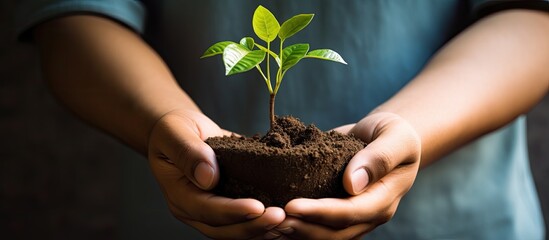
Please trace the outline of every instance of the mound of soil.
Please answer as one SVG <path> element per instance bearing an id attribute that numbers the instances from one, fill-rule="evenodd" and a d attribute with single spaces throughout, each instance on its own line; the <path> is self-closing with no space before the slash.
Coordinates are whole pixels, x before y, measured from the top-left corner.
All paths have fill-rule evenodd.
<path id="1" fill-rule="evenodd" d="M 304 197 L 306 198 L 344 197 L 348 196 L 342 185 L 342 175 L 347 164 L 356 152 L 364 148 L 366 144 L 355 137 L 341 134 L 334 131 L 323 132 L 313 125 L 306 126 L 296 118 L 288 117 L 277 117 L 273 128 L 265 136 L 243 137 L 245 136 L 216 137 L 207 139 L 206 143 L 210 145 L 216 154 L 220 172 L 220 181 L 214 192 L 219 195 L 234 198 L 254 198 L 260 200 L 266 206 L 283 206 L 292 199 Z"/>

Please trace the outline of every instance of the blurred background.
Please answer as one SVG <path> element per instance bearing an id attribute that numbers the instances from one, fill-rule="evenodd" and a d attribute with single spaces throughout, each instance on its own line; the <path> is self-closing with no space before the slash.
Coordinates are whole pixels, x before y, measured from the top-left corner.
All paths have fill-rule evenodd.
<path id="1" fill-rule="evenodd" d="M 108 136 L 82 123 L 56 102 L 41 79 L 39 62 L 36 49 L 31 45 L 16 42 L 12 14 L 16 1 L 0 0 L 0 232 L 3 239 L 115 239 L 138 238 L 142 239 L 175 237 L 169 232 L 161 229 L 182 229 L 177 235 L 189 238 L 198 238 L 197 233 L 173 219 L 163 202 L 161 194 L 148 168 L 147 160 Z M 529 142 L 531 164 L 544 213 L 546 225 L 549 221 L 549 95 L 528 114 Z M 143 209 L 138 214 L 131 209 Z M 120 186 L 132 186 L 129 190 Z"/>

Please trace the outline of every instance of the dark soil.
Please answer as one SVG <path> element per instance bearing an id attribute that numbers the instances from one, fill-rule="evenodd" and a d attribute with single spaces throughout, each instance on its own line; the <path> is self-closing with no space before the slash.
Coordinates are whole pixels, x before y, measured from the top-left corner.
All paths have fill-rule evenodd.
<path id="1" fill-rule="evenodd" d="M 254 198 L 259 200 L 267 206 L 278 206 L 282 207 L 291 200 L 297 198 L 311 198 L 344 197 L 348 196 L 342 185 L 342 175 L 347 164 L 357 151 L 365 147 L 365 143 L 352 136 L 344 135 L 334 131 L 323 132 L 313 125 L 306 126 L 296 118 L 290 117 L 277 117 L 274 127 L 265 136 L 243 137 L 234 136 L 209 138 L 205 141 L 212 147 L 216 154 L 221 176 L 219 184 L 213 191 L 220 195 L 235 198 Z"/>

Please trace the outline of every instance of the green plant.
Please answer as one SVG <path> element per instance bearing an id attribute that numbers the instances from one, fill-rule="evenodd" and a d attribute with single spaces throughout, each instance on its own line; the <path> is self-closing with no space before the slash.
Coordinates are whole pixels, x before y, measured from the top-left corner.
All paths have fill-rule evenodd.
<path id="1" fill-rule="evenodd" d="M 315 14 L 301 14 L 294 16 L 286 21 L 281 25 L 270 11 L 263 6 L 259 5 L 254 13 L 252 21 L 253 29 L 258 38 L 266 42 L 266 46 L 259 45 L 252 37 L 245 37 L 241 39 L 239 43 L 228 41 L 224 41 L 216 43 L 207 49 L 201 58 L 222 54 L 226 72 L 224 74 L 229 75 L 245 72 L 255 68 L 257 69 L 265 81 L 270 94 L 270 103 L 269 112 L 271 129 L 274 124 L 274 108 L 275 98 L 281 84 L 283 78 L 287 71 L 298 63 L 302 58 L 313 58 L 332 61 L 347 64 L 337 52 L 329 49 L 320 49 L 309 51 L 309 44 L 305 43 L 299 43 L 284 47 L 284 43 L 287 39 L 303 29 L 310 23 Z M 276 72 L 274 88 L 272 87 L 270 61 L 271 56 L 279 66 Z M 271 50 L 271 44 L 278 36 L 280 48 L 278 55 Z M 259 65 L 266 59 L 266 74 Z"/>

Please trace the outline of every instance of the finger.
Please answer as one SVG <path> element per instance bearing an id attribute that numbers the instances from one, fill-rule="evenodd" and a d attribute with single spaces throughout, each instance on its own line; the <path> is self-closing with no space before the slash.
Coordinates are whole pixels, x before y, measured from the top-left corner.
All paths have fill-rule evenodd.
<path id="1" fill-rule="evenodd" d="M 223 129 L 222 128 L 222 132 L 223 136 L 232 136 L 232 135 L 236 136 L 240 137 L 238 136 L 241 136 L 233 132 Z"/>
<path id="2" fill-rule="evenodd" d="M 150 153 L 160 155 L 155 157 L 162 157 L 169 162 L 175 164 L 187 178 L 200 188 L 206 190 L 212 189 L 216 184 L 219 178 L 218 168 L 214 151 L 201 139 L 206 131 L 214 131 L 208 127 L 204 127 L 200 128 L 198 123 L 194 120 L 186 116 L 170 114 L 163 117 L 155 126 L 151 134 Z"/>
<path id="3" fill-rule="evenodd" d="M 266 233 L 281 223 L 286 217 L 283 209 L 276 207 L 270 207 L 265 210 L 262 216 L 246 222 L 223 226 L 211 226 L 198 221 L 191 221 L 183 219 L 181 220 L 192 226 L 209 237 L 216 239 L 240 239 L 263 238 Z"/>
<path id="4" fill-rule="evenodd" d="M 232 224 L 243 222 L 261 216 L 265 209 L 262 203 L 254 199 L 233 199 L 215 195 L 213 193 L 204 191 L 198 188 L 191 182 L 187 178 L 182 176 L 181 172 L 175 166 L 164 161 L 153 161 L 151 163 L 151 167 L 164 194 L 171 212 L 179 218 L 191 219 L 209 224 L 213 226 Z"/>
<path id="5" fill-rule="evenodd" d="M 277 227 L 274 229 L 280 232 L 286 237 L 290 239 L 313 239 L 317 240 L 328 239 L 353 239 L 358 237 L 374 229 L 374 226 L 367 224 L 360 224 L 354 225 L 344 229 L 339 230 L 301 220 L 297 218 L 289 217 Z"/>
<path id="6" fill-rule="evenodd" d="M 180 215 L 188 216 L 188 218 L 206 223 L 213 226 L 232 224 L 250 220 L 259 217 L 264 213 L 265 209 L 262 203 L 254 199 L 235 199 L 214 195 L 213 193 L 205 192 L 195 187 L 193 184 L 187 183 L 187 187 L 172 190 L 173 197 L 169 197 L 171 202 L 180 211 Z M 181 204 L 185 201 L 184 205 Z M 181 179 L 184 181 L 187 179 Z"/>
<path id="7" fill-rule="evenodd" d="M 344 125 L 333 129 L 334 131 L 344 134 L 348 134 L 350 131 L 356 124 L 346 124 L 348 125 Z"/>
<path id="8" fill-rule="evenodd" d="M 364 191 L 368 185 L 381 179 L 398 166 L 410 164 L 419 166 L 420 142 L 419 138 L 411 126 L 395 115 L 390 115 L 377 120 L 376 116 L 370 118 L 366 118 L 355 126 L 351 131 L 354 135 L 370 143 L 355 155 L 348 164 L 344 173 L 343 182 L 345 188 L 348 193 L 355 195 Z"/>
<path id="9" fill-rule="evenodd" d="M 390 220 L 396 211 L 401 198 L 407 191 L 411 185 L 415 176 L 412 171 L 397 169 L 378 181 L 374 183 L 362 194 L 344 199 L 327 198 L 321 199 L 296 199 L 289 202 L 285 207 L 286 214 L 290 216 L 295 216 L 306 221 L 315 223 L 338 229 L 342 229 L 351 226 L 363 223 L 368 223 L 376 226 L 384 223 Z"/>

